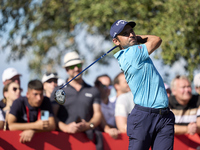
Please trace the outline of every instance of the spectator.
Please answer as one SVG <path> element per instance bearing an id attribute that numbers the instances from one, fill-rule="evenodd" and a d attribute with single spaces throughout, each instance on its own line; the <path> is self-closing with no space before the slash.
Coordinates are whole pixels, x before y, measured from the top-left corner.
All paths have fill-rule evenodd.
<path id="1" fill-rule="evenodd" d="M 127 118 L 129 113 L 130 113 L 134 106 L 133 97 L 132 92 L 131 94 L 130 89 L 126 81 L 125 76 L 122 71 L 115 77 L 114 81 L 114 85 L 116 90 L 117 96 L 116 104 L 115 109 L 115 118 L 117 127 L 122 133 L 126 133 L 127 123 Z"/>
<path id="2" fill-rule="evenodd" d="M 124 73 L 122 72 L 120 72 L 114 79 L 114 84 L 113 82 L 114 86 L 114 87 L 116 91 L 116 97 L 117 97 L 122 94 L 125 93 L 129 92 L 130 90 L 129 85 L 128 85 L 126 80 L 125 77 Z"/>
<path id="3" fill-rule="evenodd" d="M 8 83 L 13 81 L 19 84 L 20 86 L 20 78 L 21 74 L 19 74 L 15 68 L 9 68 L 5 69 L 2 75 L 2 81 L 4 85 L 8 84 Z"/>
<path id="4" fill-rule="evenodd" d="M 0 130 L 2 130 L 4 126 L 4 122 L 5 120 L 3 114 L 3 112 L 0 107 Z"/>
<path id="5" fill-rule="evenodd" d="M 200 73 L 197 73 L 199 74 L 195 75 L 193 83 L 194 83 L 195 90 L 200 96 Z"/>
<path id="6" fill-rule="evenodd" d="M 79 75 L 79 76 L 70 82 L 67 86 L 63 87 L 64 92 L 65 90 L 66 96 L 66 100 L 64 104 L 63 105 L 59 105 L 56 103 L 53 104 L 54 113 L 57 118 L 58 128 L 62 131 L 66 133 L 71 133 L 73 134 L 79 132 L 86 132 L 87 136 L 92 140 L 93 140 L 93 129 L 99 125 L 102 117 L 100 103 L 101 103 L 100 96 L 98 89 L 87 84 L 82 78 L 82 74 Z M 64 68 L 69 76 L 70 77 L 66 80 L 69 81 L 82 71 L 82 66 L 83 62 L 80 58 L 78 54 L 75 52 L 70 52 L 65 55 L 64 60 L 64 64 L 63 68 Z M 54 91 L 51 96 L 51 101 L 55 101 L 55 96 L 54 94 L 56 90 L 60 88 L 61 87 L 56 87 Z M 100 147 L 102 143 L 101 142 Z"/>
<path id="7" fill-rule="evenodd" d="M 20 88 L 19 84 L 13 81 L 9 83 L 4 86 L 3 91 L 3 95 L 4 97 L 2 101 L 0 102 L 4 104 L 5 105 L 0 105 L 4 107 L 0 108 L 3 110 L 3 114 L 5 119 L 4 130 L 8 129 L 7 124 L 7 116 L 14 101 L 15 100 L 21 96 L 22 89 Z"/>
<path id="8" fill-rule="evenodd" d="M 101 111 L 107 123 L 110 127 L 116 127 L 115 118 L 114 116 L 115 102 L 110 102 L 109 99 L 110 92 L 112 83 L 111 84 L 111 79 L 108 75 L 104 74 L 102 75 L 97 77 L 95 81 L 95 86 L 99 89 L 101 97 Z"/>
<path id="9" fill-rule="evenodd" d="M 48 97 L 49 99 L 51 95 L 51 94 L 56 86 L 57 86 L 58 77 L 57 73 L 45 73 L 42 78 L 42 81 L 44 89 L 44 95 Z"/>
<path id="10" fill-rule="evenodd" d="M 14 130 L 23 130 L 23 131 L 20 135 L 20 142 L 30 142 L 33 136 L 36 131 L 50 131 L 55 129 L 55 122 L 51 105 L 49 98 L 43 96 L 43 85 L 41 81 L 37 80 L 31 80 L 28 84 L 28 90 L 26 94 L 26 97 L 21 97 L 14 101 L 9 114 L 8 115 L 8 121 L 9 129 L 13 131 Z M 43 117 L 46 117 L 45 120 L 43 120 Z"/>
<path id="11" fill-rule="evenodd" d="M 120 133 L 116 128 L 115 118 L 114 114 L 115 106 L 115 101 L 113 102 L 110 101 L 109 98 L 111 86 L 111 79 L 107 74 L 103 74 L 103 75 L 97 77 L 95 81 L 95 86 L 99 89 L 101 96 L 101 101 L 102 101 L 101 105 L 101 109 L 103 116 L 103 120 L 102 118 L 100 129 L 101 127 L 101 131 L 103 131 L 109 134 L 111 137 L 116 138 L 117 138 L 119 133 Z"/>
<path id="12" fill-rule="evenodd" d="M 192 90 L 191 85 L 189 79 L 185 76 L 175 76 L 177 77 L 173 79 L 171 83 L 172 96 L 170 96 L 169 101 L 169 106 L 170 108 L 173 112 L 175 116 L 175 134 L 190 134 L 192 135 L 196 133 L 200 133 L 200 110 L 199 103 L 200 105 L 200 100 L 198 100 L 198 96 L 192 95 Z"/>
<path id="13" fill-rule="evenodd" d="M 165 89 L 167 93 L 167 95 L 169 98 L 171 94 L 171 90 L 168 84 L 164 83 Z"/>
<path id="14" fill-rule="evenodd" d="M 133 99 L 133 95 L 130 90 L 129 92 L 121 94 L 122 95 L 119 95 L 116 101 L 115 112 L 115 118 L 117 126 L 117 127 L 120 131 L 122 133 L 126 133 L 127 129 L 127 118 L 128 116 L 131 112 L 134 107 L 135 103 L 134 105 Z"/>

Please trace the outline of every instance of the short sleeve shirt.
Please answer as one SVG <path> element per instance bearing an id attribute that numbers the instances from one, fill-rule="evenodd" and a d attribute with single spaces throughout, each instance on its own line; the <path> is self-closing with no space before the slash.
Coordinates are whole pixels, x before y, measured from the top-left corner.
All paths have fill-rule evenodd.
<path id="1" fill-rule="evenodd" d="M 184 106 L 179 104 L 176 99 L 175 96 L 170 96 L 169 99 L 169 107 L 174 114 L 175 116 L 175 124 L 180 125 L 187 125 L 191 122 L 196 122 L 198 116 L 199 118 L 200 116 L 200 97 L 197 95 L 193 95 L 191 99 L 190 100 L 187 105 Z"/>
<path id="2" fill-rule="evenodd" d="M 62 105 L 60 105 L 57 115 L 58 119 L 63 122 L 67 124 L 75 121 L 79 117 L 82 119 L 86 120 L 87 122 L 92 118 L 93 114 L 93 104 L 99 104 L 99 106 L 101 102 L 100 98 L 100 94 L 97 88 L 93 87 L 89 85 L 84 82 L 80 91 L 77 91 L 69 84 L 63 88 L 66 94 L 66 100 L 64 104 Z M 52 103 L 55 103 L 55 94 L 54 96 L 55 91 L 59 89 L 61 86 L 57 87 L 56 87 L 52 93 L 51 98 Z"/>
<path id="3" fill-rule="evenodd" d="M 130 88 L 133 95 L 135 104 L 137 104 L 144 107 L 159 108 L 164 108 L 168 107 L 168 99 L 166 91 L 164 85 L 163 81 L 159 73 L 153 64 L 153 63 L 149 56 L 147 48 L 145 44 L 141 44 L 143 45 L 136 45 L 129 47 L 129 48 L 118 51 L 114 56 L 118 59 L 118 62 L 120 67 L 123 71 L 125 75 L 126 80 Z"/>
<path id="4" fill-rule="evenodd" d="M 115 116 L 129 117 L 128 116 L 128 115 L 132 110 L 133 109 L 135 104 L 134 105 L 133 96 L 131 92 L 128 92 L 120 95 L 119 96 L 116 101 L 115 112 Z"/>
<path id="5" fill-rule="evenodd" d="M 13 103 L 11 107 L 11 109 L 9 113 L 13 115 L 17 118 L 17 122 L 22 123 L 24 123 L 28 121 L 26 107 L 28 107 L 29 111 L 29 116 L 30 122 L 34 122 L 38 120 L 38 115 L 40 109 L 40 111 L 44 110 L 49 111 L 49 117 L 55 116 L 53 114 L 53 112 L 52 108 L 49 98 L 45 97 L 44 96 L 43 101 L 40 107 L 32 107 L 28 102 L 28 101 L 27 97 L 21 97 L 17 99 L 13 102 Z"/>

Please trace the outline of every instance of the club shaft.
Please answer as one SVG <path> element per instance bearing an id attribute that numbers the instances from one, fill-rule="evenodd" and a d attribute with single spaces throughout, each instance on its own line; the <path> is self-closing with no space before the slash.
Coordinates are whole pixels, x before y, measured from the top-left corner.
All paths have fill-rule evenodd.
<path id="1" fill-rule="evenodd" d="M 108 51 L 96 60 L 83 70 L 69 81 L 60 88 L 61 89 L 67 85 L 73 80 L 81 74 L 86 70 L 92 66 L 94 64 L 105 56 L 113 50 L 119 46 L 114 46 L 113 48 Z"/>

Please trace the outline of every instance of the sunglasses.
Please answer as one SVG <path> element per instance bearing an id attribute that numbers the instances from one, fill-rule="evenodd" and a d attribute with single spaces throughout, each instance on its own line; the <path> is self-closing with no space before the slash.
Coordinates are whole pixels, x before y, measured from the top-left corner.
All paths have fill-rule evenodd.
<path id="1" fill-rule="evenodd" d="M 23 90 L 22 88 L 13 87 L 13 91 L 16 92 L 18 90 L 20 90 L 21 93 Z"/>
<path id="2" fill-rule="evenodd" d="M 81 67 L 82 69 L 82 64 L 76 64 L 78 65 L 69 66 L 69 69 L 73 70 L 76 66 L 80 69 Z"/>
<path id="3" fill-rule="evenodd" d="M 56 73 L 45 73 L 46 76 L 48 76 L 52 74 L 55 76 L 59 75 Z"/>

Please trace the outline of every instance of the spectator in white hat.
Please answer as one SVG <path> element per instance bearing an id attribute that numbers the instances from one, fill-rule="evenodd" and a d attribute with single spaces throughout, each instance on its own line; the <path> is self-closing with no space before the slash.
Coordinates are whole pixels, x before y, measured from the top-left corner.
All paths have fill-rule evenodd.
<path id="1" fill-rule="evenodd" d="M 4 86 L 9 83 L 13 81 L 19 84 L 20 86 L 20 78 L 21 74 L 19 74 L 17 70 L 14 68 L 8 68 L 6 69 L 5 69 L 2 75 L 2 81 L 4 85 Z"/>
<path id="2" fill-rule="evenodd" d="M 195 75 L 194 80 L 193 82 L 195 87 L 195 91 L 200 95 L 200 73 L 199 73 Z"/>
<path id="3" fill-rule="evenodd" d="M 44 95 L 48 97 L 49 99 L 51 95 L 51 94 L 56 86 L 57 86 L 58 77 L 57 73 L 45 73 L 43 76 L 42 81 L 44 89 Z"/>
<path id="4" fill-rule="evenodd" d="M 82 78 L 82 74 L 81 74 L 73 80 L 72 79 L 79 74 L 82 70 L 82 66 L 83 62 L 79 56 L 76 52 L 68 52 L 64 57 L 64 64 L 63 68 L 65 68 L 66 72 L 69 76 L 66 82 L 72 80 L 68 85 L 61 88 L 65 91 L 66 95 L 66 100 L 64 104 L 60 105 L 56 103 L 53 104 L 54 113 L 56 118 L 59 130 L 63 131 L 63 132 L 72 134 L 80 132 L 84 132 L 86 133 L 88 138 L 92 140 L 96 140 L 92 138 L 99 138 L 96 142 L 96 148 L 102 146 L 102 140 L 99 135 L 99 131 L 93 130 L 100 124 L 102 116 L 101 111 L 100 102 L 101 104 L 100 95 L 98 89 L 87 84 Z M 58 86 L 60 87 L 56 87 L 51 95 L 51 101 L 55 103 L 55 96 L 56 95 L 52 94 L 62 86 Z"/>

